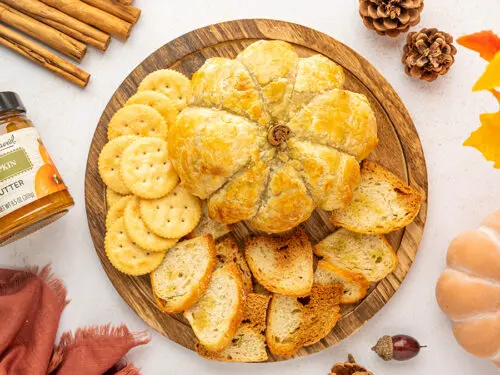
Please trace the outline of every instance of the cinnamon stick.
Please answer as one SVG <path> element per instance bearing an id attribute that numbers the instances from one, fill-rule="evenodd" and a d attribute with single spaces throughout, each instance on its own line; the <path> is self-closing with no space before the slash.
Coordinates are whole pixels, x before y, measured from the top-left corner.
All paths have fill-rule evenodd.
<path id="1" fill-rule="evenodd" d="M 118 3 L 126 5 L 131 5 L 133 2 L 133 0 L 112 0 L 113 3 Z"/>
<path id="2" fill-rule="evenodd" d="M 109 35 L 58 10 L 44 4 L 37 0 L 0 0 L 0 3 L 4 3 L 31 17 L 56 29 L 80 41 L 96 48 L 102 51 L 106 51 L 111 39 Z"/>
<path id="3" fill-rule="evenodd" d="M 14 51 L 40 65 L 61 76 L 71 82 L 81 87 L 85 87 L 90 79 L 90 75 L 77 67 L 32 41 L 23 35 L 0 24 L 0 44 Z"/>
<path id="4" fill-rule="evenodd" d="M 141 13 L 141 9 L 128 5 L 126 5 L 108 0 L 81 0 L 84 2 L 120 18 L 130 23 L 135 24 L 139 18 Z"/>
<path id="5" fill-rule="evenodd" d="M 99 9 L 89 5 L 79 0 L 40 0 L 40 1 L 84 22 L 98 28 L 99 29 L 120 39 L 125 40 L 129 37 L 132 26 L 132 24 Z"/>
<path id="6" fill-rule="evenodd" d="M 26 15 L 17 11 L 6 4 L 0 3 L 0 21 L 40 41 L 65 55 L 70 57 L 78 61 L 82 60 L 87 50 L 87 46 L 73 38 L 50 27 Z"/>

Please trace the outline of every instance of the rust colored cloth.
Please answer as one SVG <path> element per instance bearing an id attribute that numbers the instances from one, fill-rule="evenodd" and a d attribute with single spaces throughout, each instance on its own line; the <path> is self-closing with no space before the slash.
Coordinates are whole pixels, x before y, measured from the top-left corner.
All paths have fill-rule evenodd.
<path id="1" fill-rule="evenodd" d="M 150 338 L 147 332 L 131 333 L 126 326 L 112 327 L 108 325 L 77 330 L 75 334 L 68 332 L 62 334 L 58 345 L 54 346 L 57 331 L 61 314 L 68 302 L 66 298 L 66 290 L 62 282 L 51 274 L 49 267 L 45 267 L 39 273 L 37 269 L 25 270 L 0 269 L 0 375 L 138 375 L 140 371 L 131 364 L 123 363 L 123 356 L 134 347 L 149 342 Z"/>

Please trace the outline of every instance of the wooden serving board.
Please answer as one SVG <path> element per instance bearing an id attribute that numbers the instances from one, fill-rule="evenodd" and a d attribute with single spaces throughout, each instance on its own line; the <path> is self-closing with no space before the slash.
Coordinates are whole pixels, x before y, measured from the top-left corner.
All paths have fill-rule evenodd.
<path id="1" fill-rule="evenodd" d="M 233 58 L 248 45 L 259 39 L 281 39 L 294 45 L 300 56 L 307 56 L 317 53 L 322 54 L 343 67 L 346 74 L 346 89 L 365 94 L 369 99 L 377 116 L 380 143 L 370 158 L 381 164 L 427 196 L 427 174 L 424 156 L 418 135 L 407 110 L 394 90 L 375 68 L 357 53 L 331 37 L 306 27 L 281 21 L 255 19 L 234 21 L 216 24 L 190 32 L 164 45 L 147 58 L 126 78 L 110 100 L 101 117 L 90 148 L 86 173 L 85 192 L 88 223 L 95 247 L 105 271 L 119 293 L 146 323 L 168 338 L 189 349 L 194 349 L 195 336 L 182 315 L 165 315 L 155 307 L 148 277 L 132 277 L 122 274 L 111 265 L 104 252 L 105 220 L 106 211 L 105 188 L 99 176 L 97 165 L 98 156 L 107 139 L 107 125 L 111 117 L 135 92 L 140 82 L 147 74 L 159 69 L 171 68 L 190 76 L 199 69 L 207 58 L 218 56 Z M 356 332 L 385 305 L 398 289 L 409 270 L 416 255 L 423 232 L 426 216 L 427 204 L 425 200 L 415 221 L 404 229 L 387 236 L 398 255 L 399 265 L 395 272 L 372 288 L 368 296 L 357 305 L 344 308 L 342 317 L 333 331 L 317 344 L 301 349 L 295 356 L 306 356 L 335 344 Z M 303 226 L 314 243 L 322 239 L 334 230 L 326 213 L 317 210 Z M 250 233 L 245 224 L 238 224 L 233 232 L 240 244 Z M 284 359 L 270 356 L 270 362 Z"/>

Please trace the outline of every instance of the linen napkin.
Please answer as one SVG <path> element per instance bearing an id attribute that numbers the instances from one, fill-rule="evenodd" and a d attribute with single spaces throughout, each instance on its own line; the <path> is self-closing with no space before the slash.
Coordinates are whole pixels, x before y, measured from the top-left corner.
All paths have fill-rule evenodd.
<path id="1" fill-rule="evenodd" d="M 124 362 L 122 357 L 133 347 L 150 342 L 150 336 L 145 332 L 131 333 L 125 325 L 114 327 L 108 325 L 79 329 L 73 334 L 69 332 L 63 333 L 57 346 L 54 345 L 61 314 L 69 301 L 66 298 L 67 292 L 62 282 L 53 276 L 48 266 L 39 271 L 37 268 L 25 270 L 0 269 L 0 375 L 139 375 L 139 370 L 132 365 Z"/>

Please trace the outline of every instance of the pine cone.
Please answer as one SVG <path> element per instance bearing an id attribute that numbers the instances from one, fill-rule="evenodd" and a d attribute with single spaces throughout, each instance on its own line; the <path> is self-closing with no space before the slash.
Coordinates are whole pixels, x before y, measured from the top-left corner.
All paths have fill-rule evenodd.
<path id="1" fill-rule="evenodd" d="M 333 366 L 329 375 L 373 375 L 373 373 L 369 372 L 366 368 L 356 363 L 354 357 L 349 354 L 348 358 L 348 362 L 342 363 L 338 363 Z"/>
<path id="2" fill-rule="evenodd" d="M 410 27 L 417 25 L 420 21 L 420 15 L 424 7 L 424 0 L 359 0 L 359 11 L 364 23 L 367 28 L 374 30 L 380 35 L 387 35 L 391 37 L 395 37 L 404 32 L 407 32 Z"/>
<path id="3" fill-rule="evenodd" d="M 402 61 L 405 66 L 405 71 L 409 76 L 430 82 L 447 73 L 454 62 L 454 55 L 458 52 L 453 44 L 453 37 L 450 35 L 435 28 L 427 29 L 425 28 L 418 32 L 410 32 L 407 37 L 407 42 L 404 47 Z"/>

